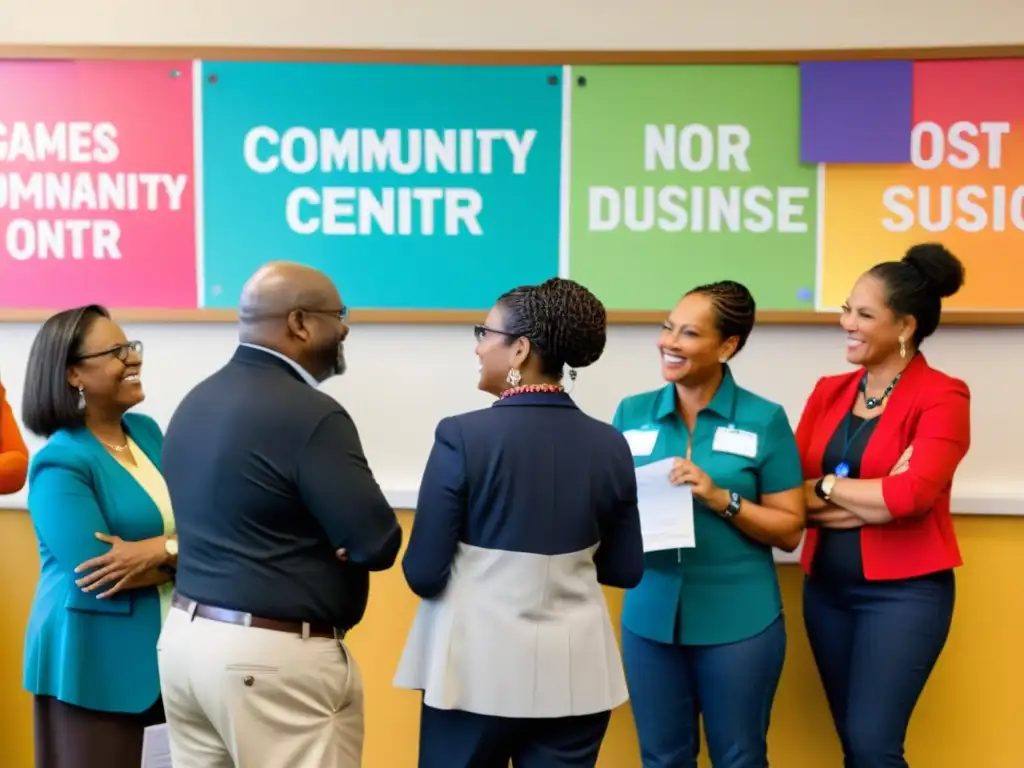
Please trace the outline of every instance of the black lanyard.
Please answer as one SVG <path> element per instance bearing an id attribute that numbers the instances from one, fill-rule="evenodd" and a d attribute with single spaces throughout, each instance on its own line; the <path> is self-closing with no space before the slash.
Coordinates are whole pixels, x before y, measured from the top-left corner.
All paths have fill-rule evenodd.
<path id="1" fill-rule="evenodd" d="M 844 478 L 849 476 L 850 467 L 846 460 L 849 449 L 860 433 L 871 423 L 872 419 L 863 419 L 861 423 L 851 436 L 850 433 L 850 428 L 852 421 L 853 415 L 852 411 L 848 411 L 844 421 L 844 445 L 841 460 L 834 469 L 834 473 L 837 477 Z"/>

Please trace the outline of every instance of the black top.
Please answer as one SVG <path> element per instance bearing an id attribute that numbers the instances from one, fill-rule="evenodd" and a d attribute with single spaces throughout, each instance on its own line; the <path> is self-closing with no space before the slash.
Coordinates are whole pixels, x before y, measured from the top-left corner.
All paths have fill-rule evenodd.
<path id="1" fill-rule="evenodd" d="M 198 385 L 185 397 L 169 424 L 164 442 L 163 469 L 174 509 L 179 540 L 177 588 L 186 598 L 267 618 L 324 623 L 347 629 L 361 621 L 368 600 L 369 571 L 390 568 L 398 554 L 402 535 L 395 515 L 370 471 L 353 420 L 335 399 L 311 387 L 287 361 L 253 347 L 239 347 L 229 364 Z M 337 560 L 336 549 L 348 549 L 348 563 Z"/>
<path id="2" fill-rule="evenodd" d="M 812 567 L 813 574 L 818 577 L 847 580 L 864 580 L 860 527 L 846 530 L 821 529 Z M 859 478 L 863 454 L 878 422 L 878 417 L 865 419 L 850 412 L 840 423 L 825 449 L 822 464 L 822 475 L 836 472 L 838 464 L 845 462 L 849 468 L 848 478 Z"/>

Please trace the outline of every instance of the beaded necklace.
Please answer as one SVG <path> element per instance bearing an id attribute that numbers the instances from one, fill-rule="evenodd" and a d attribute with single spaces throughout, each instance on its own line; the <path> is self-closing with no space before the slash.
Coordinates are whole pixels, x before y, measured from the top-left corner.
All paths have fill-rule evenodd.
<path id="1" fill-rule="evenodd" d="M 867 373 L 864 374 L 859 386 L 859 392 L 863 395 L 865 403 L 865 407 L 870 410 L 880 407 L 889 397 L 902 376 L 902 371 L 893 378 L 880 397 L 869 397 L 867 394 Z"/>
<path id="2" fill-rule="evenodd" d="M 560 385 L 548 384 L 533 384 L 529 385 L 524 385 L 513 387 L 502 392 L 499 399 L 505 399 L 511 396 L 521 394 L 548 393 L 552 394 L 565 392 L 564 387 Z"/>

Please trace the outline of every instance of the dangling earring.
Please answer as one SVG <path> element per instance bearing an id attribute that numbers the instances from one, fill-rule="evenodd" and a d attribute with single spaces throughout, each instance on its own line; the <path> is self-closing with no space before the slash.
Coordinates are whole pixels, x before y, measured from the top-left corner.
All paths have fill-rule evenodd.
<path id="1" fill-rule="evenodd" d="M 86 407 L 86 403 L 84 393 L 84 387 L 79 385 L 78 390 L 78 397 L 77 406 L 79 411 L 84 411 Z"/>
<path id="2" fill-rule="evenodd" d="M 574 368 L 569 368 L 568 374 L 570 381 L 570 385 L 566 393 L 571 393 L 574 389 L 575 384 L 577 377 L 577 372 Z"/>
<path id="3" fill-rule="evenodd" d="M 899 353 L 901 358 L 905 359 L 907 355 L 907 351 L 905 341 L 902 335 L 899 339 Z"/>
<path id="4" fill-rule="evenodd" d="M 514 388 L 519 386 L 522 378 L 520 371 L 516 368 L 511 368 L 508 373 L 506 379 L 507 383 Z"/>

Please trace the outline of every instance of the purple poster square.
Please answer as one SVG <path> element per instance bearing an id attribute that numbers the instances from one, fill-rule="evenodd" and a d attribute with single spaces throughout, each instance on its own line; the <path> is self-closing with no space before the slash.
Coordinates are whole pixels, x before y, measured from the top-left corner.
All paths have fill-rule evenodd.
<path id="1" fill-rule="evenodd" d="M 910 162 L 912 119 L 913 64 L 909 61 L 824 61 L 801 63 L 801 161 L 807 163 L 838 163 L 893 164 Z"/>

